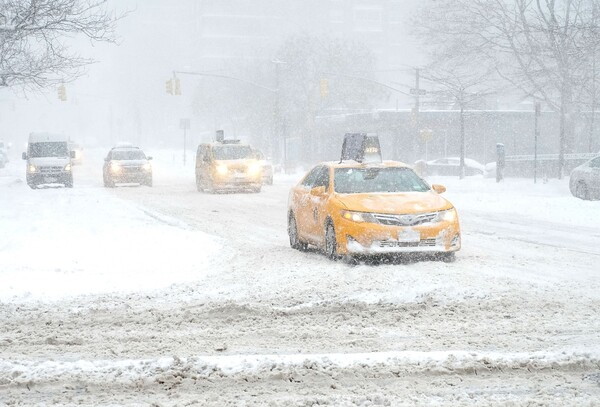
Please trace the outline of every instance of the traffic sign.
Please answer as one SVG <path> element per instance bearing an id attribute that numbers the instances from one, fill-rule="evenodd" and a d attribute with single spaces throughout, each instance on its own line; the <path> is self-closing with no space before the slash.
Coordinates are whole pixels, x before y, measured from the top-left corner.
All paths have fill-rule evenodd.
<path id="1" fill-rule="evenodd" d="M 415 95 L 422 95 L 420 96 L 426 95 L 427 91 L 425 89 L 421 89 L 411 88 L 410 90 L 410 94 Z"/>

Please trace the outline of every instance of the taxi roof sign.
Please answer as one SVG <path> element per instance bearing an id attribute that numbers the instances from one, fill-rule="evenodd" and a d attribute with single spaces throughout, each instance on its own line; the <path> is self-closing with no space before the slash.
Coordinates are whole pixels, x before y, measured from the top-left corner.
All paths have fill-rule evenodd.
<path id="1" fill-rule="evenodd" d="M 374 135 L 369 135 L 365 133 L 346 133 L 343 143 L 341 161 L 348 160 L 353 160 L 361 163 L 378 162 L 382 162 L 381 150 L 378 136 Z"/>

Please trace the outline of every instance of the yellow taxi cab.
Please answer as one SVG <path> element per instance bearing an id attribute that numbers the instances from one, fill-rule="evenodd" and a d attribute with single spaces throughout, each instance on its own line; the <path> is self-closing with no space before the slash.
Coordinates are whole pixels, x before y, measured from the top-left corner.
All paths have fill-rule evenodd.
<path id="1" fill-rule="evenodd" d="M 441 185 L 430 185 L 415 173 L 412 168 L 402 163 L 393 161 L 383 161 L 375 163 L 365 163 L 350 160 L 337 162 L 324 162 L 312 168 L 298 184 L 290 190 L 288 216 L 288 233 L 291 247 L 303 251 L 310 244 L 322 249 L 329 258 L 336 259 L 342 256 L 354 257 L 406 253 L 434 253 L 446 261 L 453 261 L 455 252 L 462 248 L 458 215 L 453 205 L 440 195 L 446 189 Z"/>
<path id="2" fill-rule="evenodd" d="M 197 190 L 213 192 L 223 190 L 249 190 L 260 193 L 262 184 L 262 166 L 255 154 L 255 150 L 249 144 L 243 144 L 236 140 L 225 140 L 221 139 L 213 143 L 206 143 L 198 145 L 195 169 Z"/>

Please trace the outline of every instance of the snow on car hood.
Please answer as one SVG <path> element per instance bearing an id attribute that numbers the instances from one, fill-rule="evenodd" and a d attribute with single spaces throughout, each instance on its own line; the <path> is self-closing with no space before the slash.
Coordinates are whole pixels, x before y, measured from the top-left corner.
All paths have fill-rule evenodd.
<path id="1" fill-rule="evenodd" d="M 433 191 L 427 192 L 384 193 L 343 194 L 338 194 L 337 197 L 342 204 L 346 206 L 348 210 L 363 212 L 384 213 L 419 213 L 423 212 L 444 210 L 453 207 L 451 203 Z"/>

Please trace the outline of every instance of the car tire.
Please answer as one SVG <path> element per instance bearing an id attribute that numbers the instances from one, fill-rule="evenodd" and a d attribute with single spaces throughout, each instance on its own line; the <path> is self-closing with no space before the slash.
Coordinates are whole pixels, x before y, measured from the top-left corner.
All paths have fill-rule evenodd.
<path id="1" fill-rule="evenodd" d="M 71 176 L 71 178 L 67 180 L 65 184 L 64 184 L 66 188 L 73 188 L 73 179 Z"/>
<path id="2" fill-rule="evenodd" d="M 255 187 L 251 190 L 255 193 L 260 193 L 261 191 L 261 186 L 257 186 L 259 187 Z"/>
<path id="3" fill-rule="evenodd" d="M 28 184 L 28 186 L 32 189 L 37 189 L 37 185 L 32 183 Z"/>
<path id="4" fill-rule="evenodd" d="M 583 181 L 581 181 L 576 184 L 575 195 L 577 197 L 583 200 L 589 200 L 589 193 L 588 189 L 586 185 Z"/>
<path id="5" fill-rule="evenodd" d="M 266 184 L 269 185 L 273 185 L 273 176 L 270 176 L 267 180 Z"/>
<path id="6" fill-rule="evenodd" d="M 454 252 L 443 252 L 445 253 L 441 253 L 440 256 L 441 261 L 445 262 L 446 263 L 452 263 L 456 261 L 456 253 Z"/>
<path id="7" fill-rule="evenodd" d="M 115 186 L 114 180 L 106 178 L 104 180 L 104 187 L 109 188 L 114 188 Z"/>
<path id="8" fill-rule="evenodd" d="M 337 247 L 337 243 L 334 226 L 331 222 L 328 222 L 325 229 L 325 254 L 329 259 L 337 261 L 339 258 Z"/>
<path id="9" fill-rule="evenodd" d="M 144 183 L 144 185 L 149 186 L 147 187 L 152 187 L 153 185 L 153 181 L 152 177 L 148 177 Z"/>
<path id="10" fill-rule="evenodd" d="M 203 192 L 203 190 L 204 190 L 202 186 L 201 180 L 197 175 L 196 177 L 196 183 L 197 191 L 199 192 Z"/>
<path id="11" fill-rule="evenodd" d="M 294 215 L 290 213 L 288 220 L 288 234 L 291 248 L 301 251 L 305 251 L 308 247 L 307 243 L 303 242 L 299 239 L 298 233 L 297 226 Z"/>

